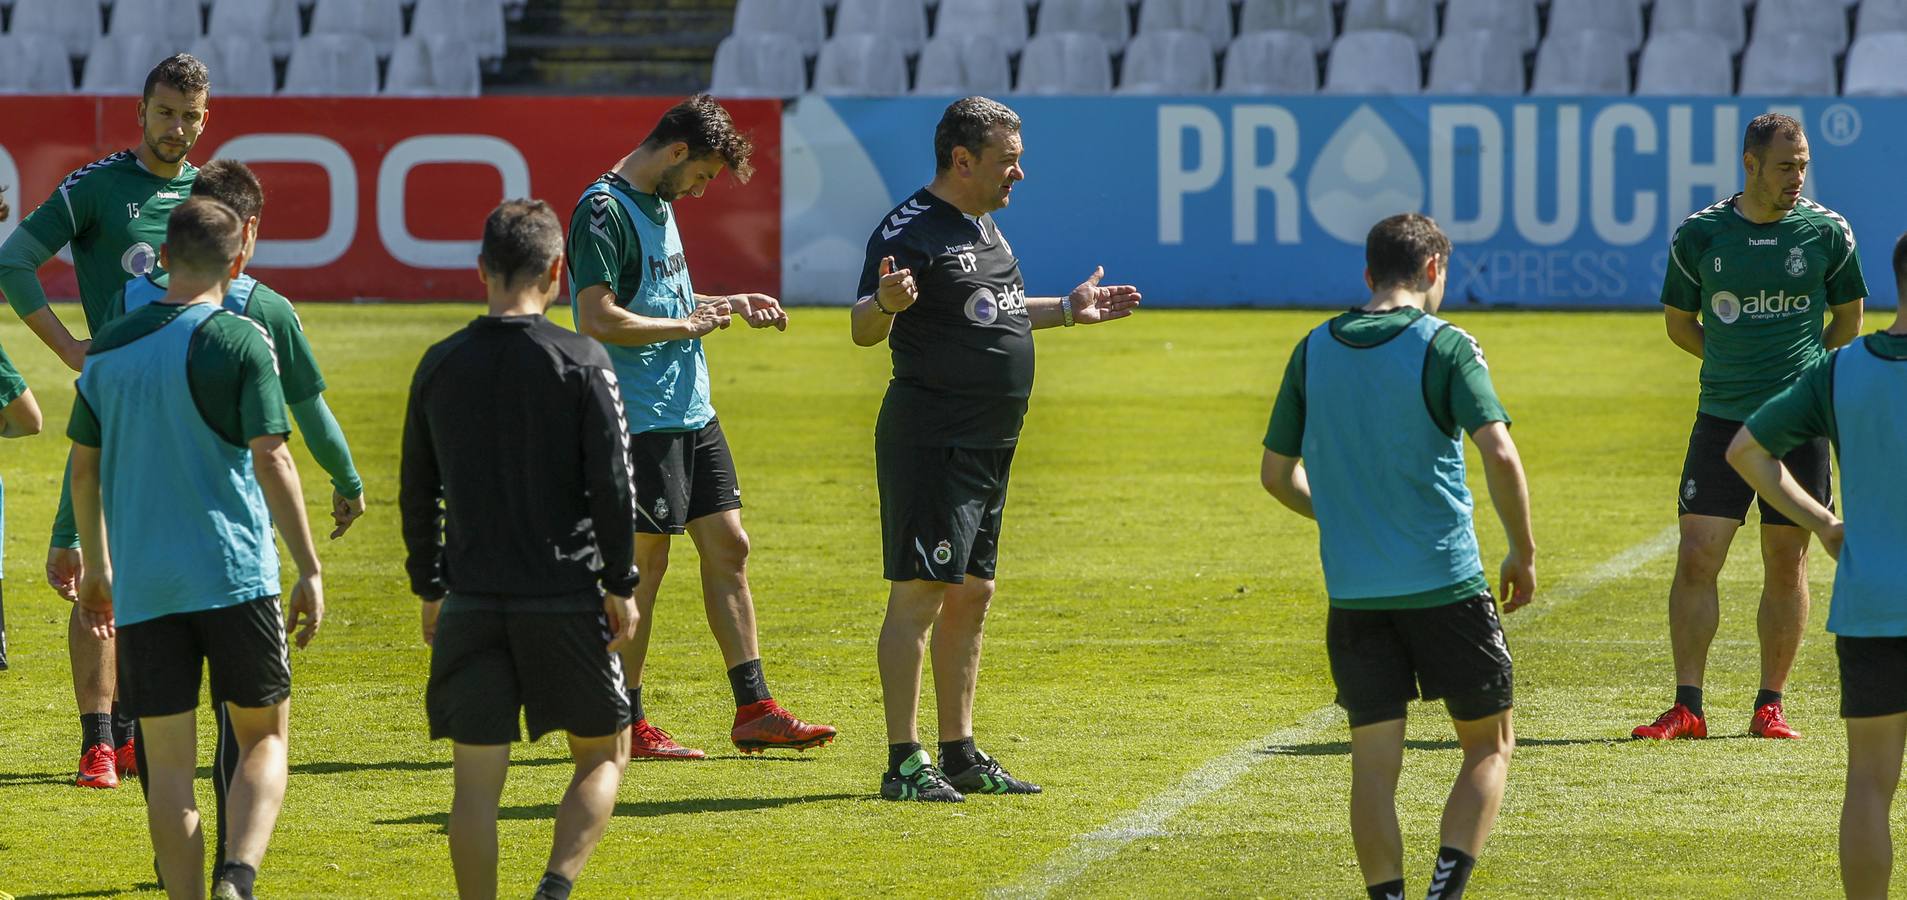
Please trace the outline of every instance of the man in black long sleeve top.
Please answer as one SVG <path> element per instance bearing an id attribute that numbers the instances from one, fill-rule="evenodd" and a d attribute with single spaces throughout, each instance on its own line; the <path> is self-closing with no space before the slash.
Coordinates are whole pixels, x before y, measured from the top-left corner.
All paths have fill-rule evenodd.
<path id="1" fill-rule="evenodd" d="M 453 740 L 456 790 L 449 822 L 452 862 L 461 896 L 497 896 L 497 810 L 521 709 L 534 741 L 551 730 L 565 730 L 578 771 L 558 809 L 552 853 L 536 897 L 562 900 L 605 829 L 628 757 L 629 710 L 618 652 L 635 631 L 634 504 L 623 409 L 609 357 L 598 343 L 550 323 L 543 315 L 557 294 L 562 268 L 562 228 L 549 206 L 541 201 L 507 201 L 489 215 L 478 264 L 488 295 L 489 313 L 425 352 L 413 381 L 404 432 L 400 501 L 411 589 L 423 600 L 422 632 L 433 649 L 426 701 L 432 737 Z"/>

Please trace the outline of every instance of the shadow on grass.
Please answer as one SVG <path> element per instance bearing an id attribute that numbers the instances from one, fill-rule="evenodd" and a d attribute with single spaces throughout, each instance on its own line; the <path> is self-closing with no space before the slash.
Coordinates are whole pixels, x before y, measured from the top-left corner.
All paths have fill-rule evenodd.
<path id="1" fill-rule="evenodd" d="M 157 890 L 160 886 L 154 881 L 135 885 L 128 889 L 101 889 L 52 893 L 23 893 L 17 895 L 18 900 L 65 900 L 71 898 L 118 897 L 133 891 Z"/>
<path id="2" fill-rule="evenodd" d="M 864 798 L 863 794 L 836 793 L 798 796 L 752 798 L 742 797 L 687 799 L 662 801 L 620 802 L 615 805 L 614 816 L 642 818 L 694 813 L 752 811 L 801 804 Z M 554 819 L 558 805 L 550 803 L 524 806 L 506 806 L 499 809 L 498 818 L 504 821 Z M 448 812 L 433 812 L 410 817 L 375 821 L 380 825 L 435 825 L 441 829 L 447 826 Z"/>
<path id="3" fill-rule="evenodd" d="M 0 773 L 0 787 L 50 785 L 72 785 L 76 775 L 70 771 L 65 773 Z"/>
<path id="4" fill-rule="evenodd" d="M 1351 746 L 1348 740 L 1307 744 L 1265 747 L 1255 752 L 1259 754 L 1273 756 L 1343 756 L 1351 754 Z M 1611 745 L 1630 742 L 1629 738 L 1527 738 L 1519 737 L 1516 742 L 1517 749 L 1566 746 Z M 1460 744 L 1453 739 L 1432 741 L 1418 740 L 1406 740 L 1405 747 L 1410 750 L 1460 750 Z"/>
<path id="5" fill-rule="evenodd" d="M 396 760 L 377 762 L 324 761 L 294 764 L 289 767 L 292 775 L 327 775 L 367 771 L 404 772 L 450 770 L 453 764 L 448 760 Z M 565 757 L 513 759 L 509 762 L 513 768 L 518 767 L 566 766 L 571 765 L 571 760 Z M 201 777 L 210 777 L 209 768 L 201 767 L 199 773 Z"/>

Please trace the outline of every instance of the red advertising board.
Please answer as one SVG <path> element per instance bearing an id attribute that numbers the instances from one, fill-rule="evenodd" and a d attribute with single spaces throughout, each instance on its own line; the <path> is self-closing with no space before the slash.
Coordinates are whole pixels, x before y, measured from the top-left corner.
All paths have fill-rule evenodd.
<path id="1" fill-rule="evenodd" d="M 484 216 L 503 198 L 539 196 L 556 208 L 565 225 L 580 193 L 638 143 L 674 98 L 491 97 L 467 99 L 334 98 L 220 98 L 214 95 L 206 131 L 189 158 L 200 163 L 220 156 L 244 159 L 256 169 L 268 195 L 253 274 L 298 301 L 356 299 L 427 300 L 482 299 L 474 258 Z M 690 266 L 700 292 L 779 291 L 781 210 L 780 109 L 776 101 L 724 101 L 740 127 L 755 139 L 754 176 L 745 186 L 726 174 L 701 197 L 682 200 L 679 221 Z M 72 170 L 139 140 L 135 97 L 0 97 L 0 180 L 16 213 L 0 229 L 3 237 Z M 71 267 L 54 260 L 41 273 L 52 297 L 77 296 Z"/>

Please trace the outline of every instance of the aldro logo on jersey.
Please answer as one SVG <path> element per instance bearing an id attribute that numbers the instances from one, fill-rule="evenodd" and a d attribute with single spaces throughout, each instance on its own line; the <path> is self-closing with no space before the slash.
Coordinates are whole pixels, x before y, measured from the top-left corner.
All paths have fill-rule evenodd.
<path id="1" fill-rule="evenodd" d="M 1813 298 L 1808 294 L 1789 295 L 1782 291 L 1769 292 L 1765 291 L 1742 298 L 1728 291 L 1719 291 L 1710 297 L 1710 307 L 1716 318 L 1725 324 L 1733 324 L 1744 315 L 1758 319 L 1762 319 L 1808 312 L 1811 308 Z"/>
<path id="2" fill-rule="evenodd" d="M 969 320 L 980 325 L 993 325 L 1002 314 L 1022 317 L 1026 316 L 1026 294 L 1023 286 L 1008 286 L 996 294 L 994 290 L 984 287 L 976 289 L 965 304 L 964 311 Z"/>

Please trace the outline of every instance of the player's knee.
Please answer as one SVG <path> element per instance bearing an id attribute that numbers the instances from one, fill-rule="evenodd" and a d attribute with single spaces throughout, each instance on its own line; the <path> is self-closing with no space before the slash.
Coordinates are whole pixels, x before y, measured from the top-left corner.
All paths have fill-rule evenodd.
<path id="1" fill-rule="evenodd" d="M 1676 578 L 1685 583 L 1711 583 L 1717 578 L 1726 558 L 1726 543 L 1703 536 L 1684 534 L 1678 547 Z"/>

